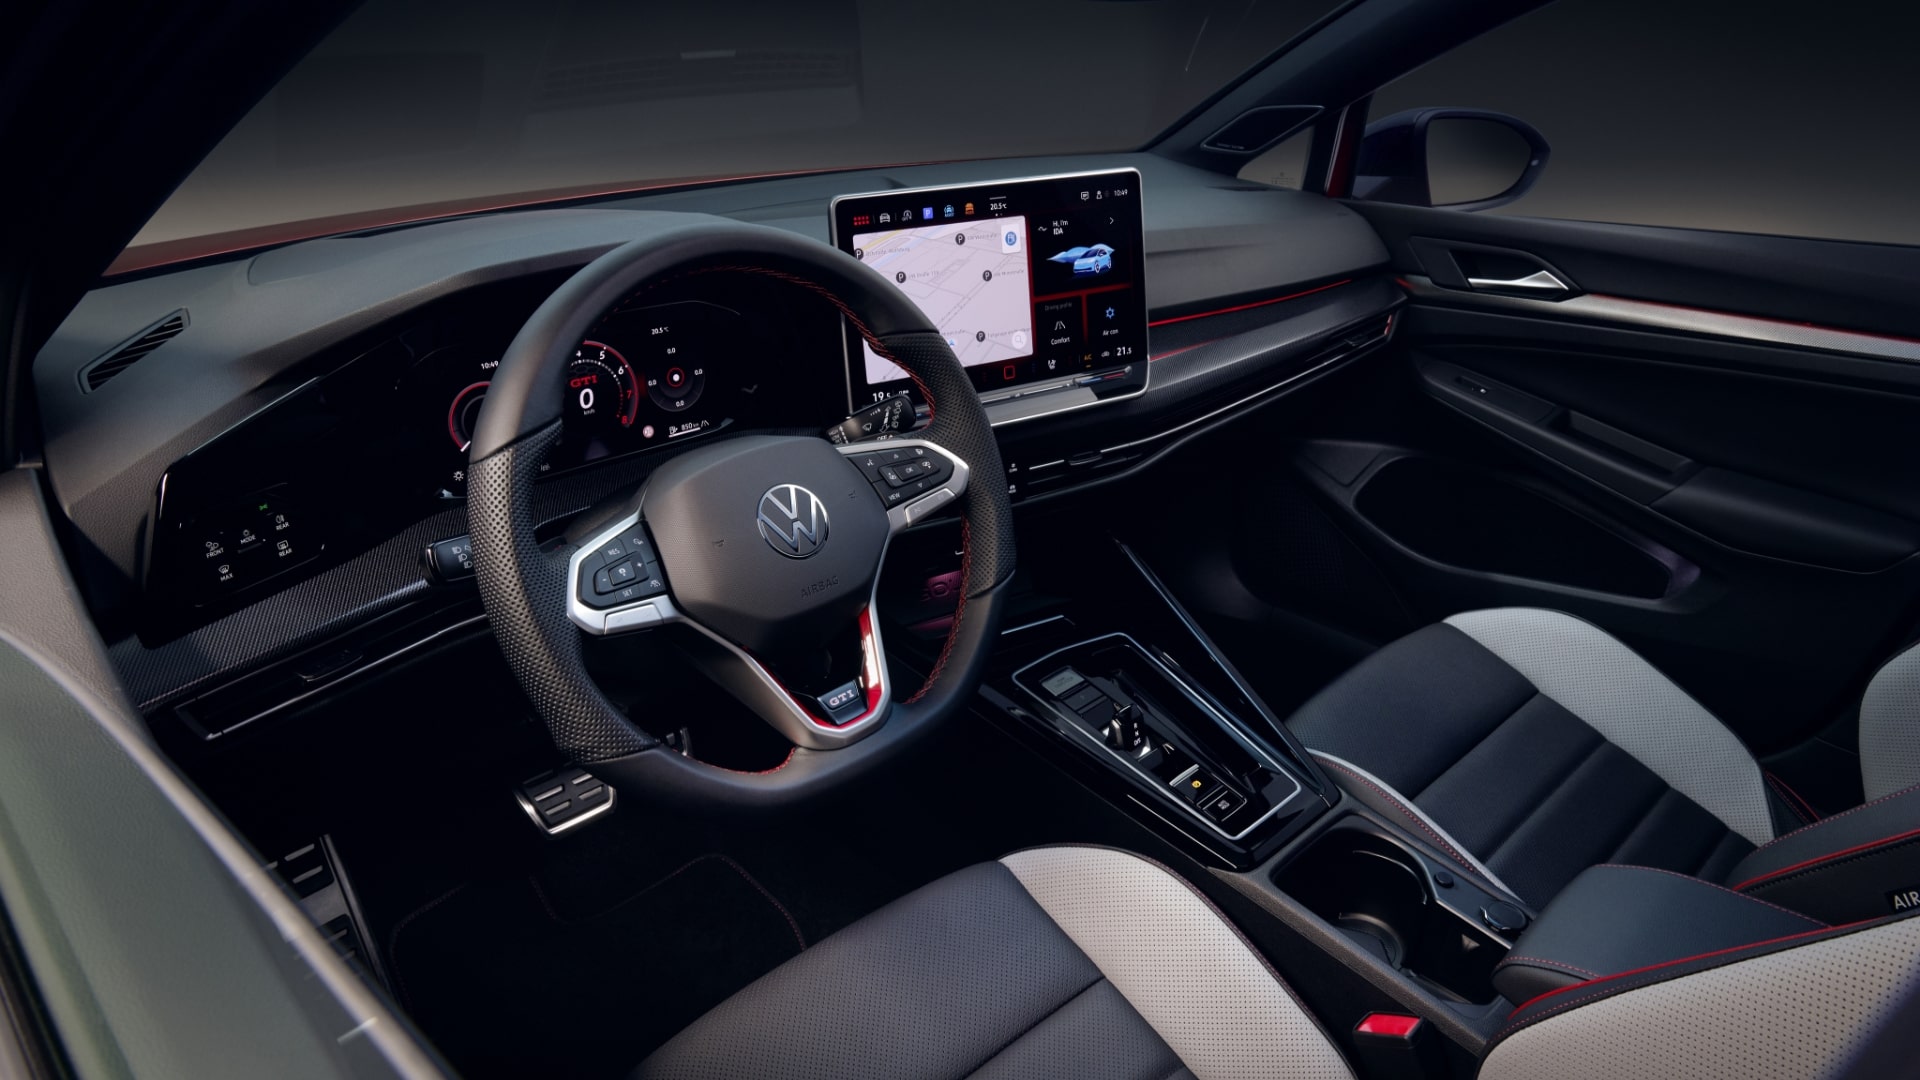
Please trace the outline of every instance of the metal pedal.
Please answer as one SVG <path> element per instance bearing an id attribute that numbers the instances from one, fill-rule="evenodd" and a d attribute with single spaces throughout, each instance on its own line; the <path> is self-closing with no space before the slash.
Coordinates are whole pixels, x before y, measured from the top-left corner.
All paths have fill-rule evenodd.
<path id="1" fill-rule="evenodd" d="M 523 782 L 516 791 L 516 799 L 537 827 L 549 835 L 557 835 L 576 828 L 613 810 L 614 793 L 612 788 L 582 768 L 572 766 L 545 773 Z"/>

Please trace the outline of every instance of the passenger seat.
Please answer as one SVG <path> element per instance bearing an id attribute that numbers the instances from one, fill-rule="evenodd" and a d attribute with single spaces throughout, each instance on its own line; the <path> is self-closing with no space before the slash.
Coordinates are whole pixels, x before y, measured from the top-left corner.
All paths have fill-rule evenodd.
<path id="1" fill-rule="evenodd" d="M 1622 643 L 1584 620 L 1544 609 L 1510 608 L 1462 613 L 1402 638 L 1362 661 L 1298 710 L 1287 724 L 1350 795 L 1407 826 L 1441 853 L 1539 910 L 1590 865 L 1622 863 L 1670 870 L 1715 882 L 1829 922 L 1888 914 L 1895 891 L 1920 887 L 1920 645 L 1908 649 L 1881 668 L 1864 695 L 1858 725 L 1866 805 L 1823 820 L 1759 764 L 1737 737 L 1697 702 Z"/>

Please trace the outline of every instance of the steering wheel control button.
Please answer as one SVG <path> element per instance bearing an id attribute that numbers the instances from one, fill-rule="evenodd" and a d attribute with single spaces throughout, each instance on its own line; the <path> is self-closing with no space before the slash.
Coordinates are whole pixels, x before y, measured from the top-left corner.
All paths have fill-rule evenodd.
<path id="1" fill-rule="evenodd" d="M 606 618 L 606 630 L 611 632 L 642 628 L 660 624 L 664 619 L 654 604 L 643 604 L 635 607 L 613 611 Z"/>
<path id="2" fill-rule="evenodd" d="M 947 458 L 924 447 L 911 447 L 879 454 L 862 454 L 859 459 L 864 471 L 868 462 L 872 463 L 870 479 L 883 504 L 890 509 L 903 507 L 901 525 L 910 525 L 925 519 L 957 498 L 956 492 L 943 485 L 953 477 L 953 465 Z"/>
<path id="3" fill-rule="evenodd" d="M 426 553 L 426 562 L 433 577 L 437 582 L 448 583 L 467 579 L 474 576 L 471 537 L 464 535 L 432 543 Z"/>
<path id="4" fill-rule="evenodd" d="M 906 508 L 905 516 L 909 525 L 925 519 L 957 498 L 951 489 L 941 488 L 924 498 L 913 503 Z"/>
<path id="5" fill-rule="evenodd" d="M 616 586 L 622 586 L 633 582 L 639 575 L 639 570 L 630 560 L 608 567 L 606 571 L 611 582 Z"/>
<path id="6" fill-rule="evenodd" d="M 625 534 L 618 542 L 624 549 L 625 557 L 644 562 L 656 562 L 658 557 L 653 544 L 637 527 Z"/>
<path id="7" fill-rule="evenodd" d="M 614 803 L 614 790 L 582 768 L 572 767 L 531 777 L 516 789 L 516 799 L 537 827 L 550 836 L 571 830 L 611 811 Z"/>

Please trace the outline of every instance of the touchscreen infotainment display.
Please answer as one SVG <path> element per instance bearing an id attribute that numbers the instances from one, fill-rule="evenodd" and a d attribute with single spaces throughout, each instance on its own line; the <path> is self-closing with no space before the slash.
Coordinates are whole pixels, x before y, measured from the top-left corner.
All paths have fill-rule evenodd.
<path id="1" fill-rule="evenodd" d="M 1144 388 L 1147 358 L 1147 317 L 1143 286 L 1143 229 L 1139 173 L 1127 170 L 843 196 L 833 201 L 834 243 L 888 278 L 915 302 L 947 340 L 983 397 L 998 397 L 1000 391 L 1085 388 L 1099 399 Z M 849 333 L 848 361 L 853 406 L 912 389 L 904 371 Z"/>

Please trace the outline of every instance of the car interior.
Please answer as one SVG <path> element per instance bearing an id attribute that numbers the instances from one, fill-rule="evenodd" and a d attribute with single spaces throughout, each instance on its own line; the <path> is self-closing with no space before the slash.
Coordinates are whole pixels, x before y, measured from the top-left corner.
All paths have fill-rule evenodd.
<path id="1" fill-rule="evenodd" d="M 886 5 L 314 5 L 297 13 L 191 3 L 107 27 L 50 7 L 16 17 L 3 137 L 28 162 L 5 182 L 21 223 L 2 276 L 10 330 L 0 528 L 0 1076 L 1381 1077 L 1920 1076 L 1920 246 L 1529 214 L 1524 196 L 1578 161 L 1546 123 L 1391 88 L 1479 42 L 1584 0 L 1331 0 L 1255 12 L 1256 4 L 1050 2 L 1065 26 L 1110 19 L 1147 43 L 1165 31 L 1161 106 L 1136 138 L 1101 129 L 1097 102 L 1148 94 L 1003 9 L 970 85 L 995 125 L 1034 87 L 1064 134 L 993 148 L 941 142 L 939 96 L 887 101 L 892 49 L 957 43 L 937 78 L 976 61 L 953 39 Z M 647 182 L 561 182 L 530 152 L 511 190 L 422 186 L 350 160 L 355 139 L 384 138 L 381 96 L 397 85 L 438 94 L 425 115 L 452 117 L 484 97 L 528 144 L 590 129 L 662 154 L 633 116 L 695 124 L 706 158 Z M 461 83 L 481 9 L 552 20 L 546 67 Z M 449 118 L 395 154 L 469 176 L 494 152 Z M 324 89 L 378 104 L 305 142 L 259 134 L 309 122 Z M 257 166 L 311 178 L 301 211 L 228 179 Z M 796 149 L 829 140 L 842 109 L 894 140 L 846 152 Z M 611 41 L 646 24 L 633 66 Z"/>

